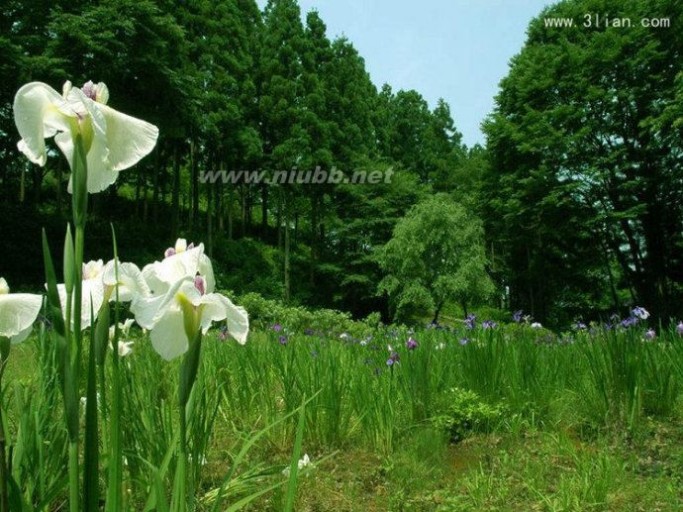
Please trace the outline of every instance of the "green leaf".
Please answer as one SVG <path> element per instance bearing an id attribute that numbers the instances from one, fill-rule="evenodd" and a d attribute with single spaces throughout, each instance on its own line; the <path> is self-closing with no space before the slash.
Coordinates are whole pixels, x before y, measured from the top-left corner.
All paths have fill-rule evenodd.
<path id="1" fill-rule="evenodd" d="M 43 228 L 42 233 L 43 256 L 47 288 L 48 305 L 47 309 L 48 316 L 58 334 L 63 337 L 65 334 L 65 328 L 57 286 L 57 281 L 56 274 L 47 239 L 45 230 Z"/>

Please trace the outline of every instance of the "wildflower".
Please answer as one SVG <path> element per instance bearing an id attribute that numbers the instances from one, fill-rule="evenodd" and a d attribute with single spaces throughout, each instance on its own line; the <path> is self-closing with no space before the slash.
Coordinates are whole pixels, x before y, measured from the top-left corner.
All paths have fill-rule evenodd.
<path id="1" fill-rule="evenodd" d="M 534 322 L 531 324 L 531 328 L 538 329 L 542 328 L 542 324 L 538 322 Z"/>
<path id="2" fill-rule="evenodd" d="M 519 323 L 523 320 L 523 312 L 522 310 L 518 310 L 513 313 L 513 318 L 514 322 Z"/>
<path id="3" fill-rule="evenodd" d="M 42 306 L 43 299 L 41 295 L 20 293 L 10 294 L 9 286 L 4 278 L 0 278 L 0 337 L 10 338 L 11 343 L 19 343 L 25 340 L 31 332 L 33 324 L 36 320 Z"/>
<path id="4" fill-rule="evenodd" d="M 466 317 L 465 321 L 464 321 L 467 328 L 470 329 L 474 329 L 476 325 L 476 316 L 472 314 L 471 314 Z"/>
<path id="5" fill-rule="evenodd" d="M 204 245 L 200 244 L 195 247 L 191 244 L 185 249 L 166 257 L 161 261 L 156 261 L 143 267 L 142 275 L 152 296 L 164 296 L 174 284 L 186 277 L 194 278 L 199 274 L 206 282 L 207 288 L 213 290 L 215 286 L 215 280 L 211 262 L 204 252 Z M 176 242 L 176 247 L 182 247 L 184 241 L 179 238 Z"/>
<path id="6" fill-rule="evenodd" d="M 642 320 L 646 320 L 650 315 L 648 311 L 643 308 L 639 306 L 636 306 L 631 312 L 633 316 L 637 318 Z"/>
<path id="7" fill-rule="evenodd" d="M 406 344 L 406 348 L 409 350 L 413 350 L 417 348 L 418 346 L 418 344 L 416 340 L 411 336 L 407 341 Z"/>
<path id="8" fill-rule="evenodd" d="M 586 330 L 587 328 L 586 324 L 580 321 L 577 321 L 573 326 L 575 330 Z"/>
<path id="9" fill-rule="evenodd" d="M 224 341 L 227 340 L 228 336 L 228 329 L 227 325 L 223 325 L 219 330 L 218 337 L 220 341 Z"/>
<path id="10" fill-rule="evenodd" d="M 646 340 L 652 340 L 656 338 L 656 331 L 655 333 L 654 329 L 650 328 L 645 332 L 645 336 L 644 334 Z"/>
<path id="11" fill-rule="evenodd" d="M 678 325 L 676 327 L 676 332 L 677 332 L 679 336 L 683 336 L 683 321 L 679 321 Z"/>
<path id="12" fill-rule="evenodd" d="M 158 137 L 158 128 L 151 124 L 121 113 L 107 106 L 109 94 L 106 84 L 89 81 L 81 88 L 74 88 L 68 80 L 61 95 L 45 83 L 32 82 L 21 87 L 15 96 L 13 107 L 15 123 L 21 137 L 17 147 L 33 163 L 44 166 L 47 160 L 47 153 L 44 139 L 54 136 L 57 145 L 72 167 L 73 163 L 75 136 L 82 134 L 88 169 L 87 190 L 91 193 L 103 191 L 116 181 L 119 171 L 129 168 L 153 150 Z M 70 179 L 68 191 L 72 192 L 72 183 Z"/>
<path id="13" fill-rule="evenodd" d="M 211 263 L 208 258 L 203 259 L 203 245 L 157 262 L 153 268 L 145 267 L 151 280 L 163 289 L 167 282 L 175 276 L 181 275 L 164 293 L 154 293 L 148 297 L 143 297 L 133 302 L 131 310 L 140 326 L 151 331 L 150 335 L 153 347 L 165 360 L 170 360 L 183 354 L 189 349 L 189 344 L 200 329 L 205 335 L 214 321 L 227 321 L 228 331 L 240 344 L 246 343 L 249 326 L 247 312 L 242 308 L 233 304 L 229 299 L 218 293 L 213 293 L 215 285 Z M 199 268 L 206 270 L 206 275 L 195 275 Z"/>
<path id="14" fill-rule="evenodd" d="M 278 323 L 277 323 L 272 326 L 272 330 L 275 332 L 279 332 L 282 331 L 282 325 Z"/>
<path id="15" fill-rule="evenodd" d="M 104 296 L 109 298 L 110 301 L 130 302 L 140 297 L 147 297 L 151 295 L 151 291 L 141 271 L 135 264 L 110 260 L 104 267 L 102 271 L 102 278 L 104 285 Z M 116 293 L 114 293 L 114 287 L 118 288 Z"/>
<path id="16" fill-rule="evenodd" d="M 638 317 L 634 316 L 631 316 L 621 321 L 620 324 L 623 328 L 628 328 L 634 326 L 638 323 Z"/>
<path id="17" fill-rule="evenodd" d="M 182 239 L 178 238 L 174 247 L 170 247 L 165 251 L 164 256 L 166 258 L 182 253 L 186 251 L 194 248 L 193 242 L 188 245 L 186 239 Z"/>
<path id="18" fill-rule="evenodd" d="M 132 341 L 124 341 L 122 340 L 118 342 L 118 353 L 119 357 L 123 358 L 129 355 L 133 352 L 132 345 L 135 343 Z"/>
<path id="19" fill-rule="evenodd" d="M 287 336 L 283 335 L 282 335 L 278 337 L 279 341 L 279 344 L 282 345 L 287 345 L 288 340 Z"/>
<path id="20" fill-rule="evenodd" d="M 104 299 L 105 291 L 103 277 L 104 265 L 102 260 L 92 261 L 83 264 L 82 271 L 81 314 L 81 330 L 90 327 L 92 318 L 91 309 L 96 319 Z M 67 292 L 65 284 L 58 284 L 57 287 L 63 316 L 66 317 Z M 73 325 L 73 317 L 71 320 Z"/>
<path id="21" fill-rule="evenodd" d="M 400 357 L 398 353 L 389 345 L 388 348 L 390 355 L 386 363 L 390 367 L 400 362 Z"/>
<path id="22" fill-rule="evenodd" d="M 497 327 L 497 323 L 495 321 L 491 320 L 487 320 L 482 323 L 482 328 L 485 329 L 493 329 Z"/>
<path id="23" fill-rule="evenodd" d="M 459 340 L 460 345 L 464 346 L 468 344 L 471 341 L 466 337 L 464 337 Z"/>
<path id="24" fill-rule="evenodd" d="M 132 347 L 134 343 L 132 340 L 128 339 L 131 326 L 135 321 L 132 319 L 128 319 L 123 323 L 119 323 L 119 331 L 123 339 L 119 340 L 117 345 L 119 357 L 126 357 L 132 353 Z M 111 325 L 109 332 L 109 338 L 111 344 L 113 342 L 115 335 L 115 327 Z"/>
<path id="25" fill-rule="evenodd" d="M 308 454 L 304 454 L 304 456 L 298 461 L 297 466 L 299 470 L 311 465 L 311 462 L 309 457 Z M 285 476 L 289 476 L 290 472 L 290 468 L 288 465 L 282 472 Z"/>

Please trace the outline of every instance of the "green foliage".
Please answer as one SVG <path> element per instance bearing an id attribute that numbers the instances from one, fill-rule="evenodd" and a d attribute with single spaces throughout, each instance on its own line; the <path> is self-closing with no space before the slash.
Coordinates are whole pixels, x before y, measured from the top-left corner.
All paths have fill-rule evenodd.
<path id="1" fill-rule="evenodd" d="M 474 433 L 483 433 L 490 432 L 498 426 L 508 411 L 504 405 L 498 404 L 491 404 L 483 401 L 477 393 L 464 389 L 454 388 L 443 394 L 440 398 L 444 411 L 433 419 L 435 427 L 447 433 L 453 443 L 461 442 L 465 437 Z"/>
<path id="2" fill-rule="evenodd" d="M 368 329 L 364 325 L 353 321 L 348 313 L 324 309 L 313 310 L 300 306 L 288 306 L 279 301 L 267 299 L 256 293 L 249 293 L 239 298 L 239 303 L 249 311 L 251 325 L 261 329 L 269 329 L 276 324 L 280 324 L 288 332 L 295 333 L 301 333 L 305 331 L 338 334 L 346 333 L 355 333 Z"/>
<path id="3" fill-rule="evenodd" d="M 432 197 L 415 206 L 396 226 L 392 240 L 385 246 L 379 257 L 381 265 L 387 274 L 379 286 L 380 291 L 386 291 L 392 299 L 396 318 L 406 319 L 417 312 L 432 311 L 436 322 L 446 301 L 458 301 L 466 310 L 466 305 L 486 298 L 492 293 L 493 287 L 486 271 L 486 259 L 482 245 L 483 231 L 480 221 L 443 193 Z"/>
<path id="4" fill-rule="evenodd" d="M 664 320 L 677 311 L 679 274 L 672 269 L 680 265 L 683 222 L 680 205 L 682 161 L 680 130 L 673 121 L 679 98 L 676 63 L 680 50 L 681 3 L 665 1 L 623 3 L 616 0 L 562 1 L 546 9 L 530 23 L 526 45 L 514 59 L 496 100 L 496 108 L 485 124 L 490 162 L 483 181 L 484 211 L 488 235 L 497 256 L 498 281 L 510 287 L 512 309 L 524 309 L 543 322 L 563 325 L 588 308 L 604 311 L 625 310 L 623 297 L 646 305 Z M 629 18 L 634 26 L 627 29 L 602 25 L 571 30 L 546 25 L 548 19 L 571 18 L 578 25 L 586 22 L 586 13 L 608 13 L 611 19 Z M 669 18 L 672 27 L 664 29 L 645 28 L 640 19 Z"/>

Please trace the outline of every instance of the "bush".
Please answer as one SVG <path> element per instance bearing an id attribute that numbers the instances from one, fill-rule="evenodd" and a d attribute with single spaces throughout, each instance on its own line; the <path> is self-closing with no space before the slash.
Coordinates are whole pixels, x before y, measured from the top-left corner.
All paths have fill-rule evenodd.
<path id="1" fill-rule="evenodd" d="M 269 329 L 275 324 L 280 324 L 289 332 L 312 332 L 338 335 L 344 332 L 358 336 L 371 329 L 366 323 L 352 321 L 350 314 L 328 309 L 311 310 L 302 306 L 292 306 L 286 305 L 279 301 L 267 299 L 256 293 L 249 293 L 237 299 L 237 303 L 242 306 L 248 311 L 251 325 L 258 329 Z M 377 320 L 373 316 L 372 320 Z"/>
<path id="2" fill-rule="evenodd" d="M 441 406 L 445 413 L 433 418 L 435 426 L 449 435 L 451 442 L 456 443 L 460 442 L 471 432 L 490 432 L 503 418 L 507 408 L 501 404 L 491 404 L 484 402 L 475 391 L 454 388 L 445 394 Z"/>

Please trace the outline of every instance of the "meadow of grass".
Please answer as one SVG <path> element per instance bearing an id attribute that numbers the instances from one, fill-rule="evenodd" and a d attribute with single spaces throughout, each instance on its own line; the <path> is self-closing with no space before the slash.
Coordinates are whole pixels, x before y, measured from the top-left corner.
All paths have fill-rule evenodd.
<path id="1" fill-rule="evenodd" d="M 255 329 L 244 347 L 213 331 L 204 340 L 197 383 L 190 399 L 190 486 L 196 510 L 310 511 L 623 510 L 680 510 L 683 506 L 683 407 L 680 399 L 683 376 L 683 337 L 673 328 L 649 340 L 644 327 L 580 330 L 562 336 L 521 323 L 486 328 L 422 329 L 360 325 L 350 333 L 313 325 L 304 330 L 284 323 Z M 62 418 L 62 403 L 54 368 L 55 351 L 42 332 L 12 350 L 2 392 L 8 420 L 6 426 L 12 474 L 31 510 L 51 511 L 64 509 L 68 440 Z M 152 349 L 145 334 L 137 332 L 132 354 L 121 360 L 125 510 L 165 510 L 176 462 L 178 363 L 164 363 Z M 107 390 L 110 377 L 108 368 L 100 410 L 101 428 L 106 429 L 109 416 Z M 297 472 L 297 462 L 305 453 L 311 460 Z M 103 476 L 109 461 L 101 459 Z M 290 466 L 295 478 L 285 475 Z"/>

